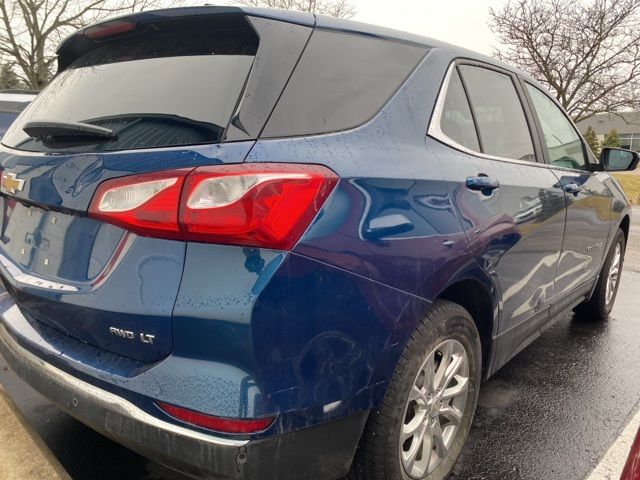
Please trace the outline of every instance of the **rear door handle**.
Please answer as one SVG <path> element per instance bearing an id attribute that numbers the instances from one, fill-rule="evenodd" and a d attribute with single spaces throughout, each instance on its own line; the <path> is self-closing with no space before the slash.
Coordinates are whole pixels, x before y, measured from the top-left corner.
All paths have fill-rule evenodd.
<path id="1" fill-rule="evenodd" d="M 581 186 L 575 183 L 570 183 L 563 185 L 563 190 L 568 193 L 572 193 L 572 194 L 576 195 L 582 190 Z"/>
<path id="2" fill-rule="evenodd" d="M 500 184 L 498 180 L 488 176 L 481 174 L 477 176 L 473 177 L 468 177 L 466 180 L 466 185 L 468 189 L 472 190 L 481 191 L 486 194 L 487 194 L 494 190 L 499 188 Z"/>

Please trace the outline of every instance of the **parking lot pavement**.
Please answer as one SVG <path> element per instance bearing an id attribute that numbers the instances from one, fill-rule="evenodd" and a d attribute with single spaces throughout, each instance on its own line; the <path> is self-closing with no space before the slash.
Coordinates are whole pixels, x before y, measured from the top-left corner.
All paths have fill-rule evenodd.
<path id="1" fill-rule="evenodd" d="M 640 370 L 637 365 L 640 354 L 640 325 L 637 314 L 640 309 L 640 273 L 628 270 L 623 273 L 616 306 L 609 320 L 601 323 L 580 323 L 568 315 L 560 320 L 501 370 L 482 387 L 474 426 L 454 476 L 455 480 L 506 479 L 583 479 L 595 467 L 622 430 L 637 408 L 640 397 Z"/>
<path id="2" fill-rule="evenodd" d="M 584 479 L 600 461 L 640 405 L 640 324 L 638 317 L 640 306 L 640 208 L 635 208 L 627 255 L 616 304 L 609 320 L 599 323 L 580 323 L 567 314 L 483 385 L 473 428 L 452 480 L 510 479 L 519 480 L 560 479 Z"/>
<path id="3" fill-rule="evenodd" d="M 462 457 L 451 480 L 497 480 L 584 479 L 598 463 L 640 405 L 640 367 L 640 324 L 637 313 L 640 308 L 640 209 L 636 209 L 626 262 L 616 306 L 609 320 L 601 323 L 580 324 L 569 315 L 562 318 L 531 345 L 510 362 L 482 387 L 476 419 Z M 152 480 L 186 480 L 182 476 L 137 455 L 92 431 L 62 412 L 28 387 L 5 367 L 0 357 L 0 382 L 69 473 L 74 480 L 129 479 Z"/>
<path id="4" fill-rule="evenodd" d="M 70 480 L 68 476 L 59 463 L 23 416 L 15 407 L 10 399 L 5 395 L 4 390 L 0 386 L 0 479 L 5 480 Z"/>
<path id="5" fill-rule="evenodd" d="M 628 242 L 629 246 L 625 258 L 625 268 L 629 270 L 640 272 L 640 207 L 634 207 L 633 212 L 633 221 L 630 233 L 630 237 Z"/>
<path id="6" fill-rule="evenodd" d="M 136 454 L 98 434 L 66 414 L 34 391 L 8 370 L 0 356 L 0 382 L 16 404 L 73 480 L 186 480 L 186 477 L 177 474 Z M 22 454 L 28 459 L 32 453 L 26 451 Z M 5 479 L 0 473 L 0 479 Z"/>

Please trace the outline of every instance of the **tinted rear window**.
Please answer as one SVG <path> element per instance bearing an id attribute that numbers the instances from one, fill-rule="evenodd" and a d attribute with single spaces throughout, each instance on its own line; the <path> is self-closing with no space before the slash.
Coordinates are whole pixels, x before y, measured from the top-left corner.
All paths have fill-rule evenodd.
<path id="1" fill-rule="evenodd" d="M 54 79 L 5 135 L 3 142 L 10 147 L 32 151 L 103 151 L 146 148 L 219 142 L 234 110 L 257 51 L 258 37 L 242 17 L 236 17 L 231 21 L 214 26 L 205 19 L 158 22 L 141 34 L 109 42 L 83 55 Z M 41 139 L 30 138 L 22 129 L 29 120 L 70 121 L 87 123 L 111 129 L 117 136 L 116 140 L 74 139 L 57 137 Z"/>
<path id="2" fill-rule="evenodd" d="M 309 135 L 344 130 L 363 124 L 377 113 L 402 84 L 426 53 L 426 48 L 396 42 L 356 35 L 317 30 L 313 34 L 300 62 L 293 75 L 265 130 L 263 137 L 279 137 Z"/>

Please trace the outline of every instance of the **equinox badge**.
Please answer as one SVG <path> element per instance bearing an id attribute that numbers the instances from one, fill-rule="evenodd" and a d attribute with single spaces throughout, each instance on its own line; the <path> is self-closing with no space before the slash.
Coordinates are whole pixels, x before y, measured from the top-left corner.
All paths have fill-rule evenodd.
<path id="1" fill-rule="evenodd" d="M 12 194 L 23 190 L 25 182 L 25 180 L 18 178 L 15 173 L 5 173 L 2 175 L 1 186 Z"/>

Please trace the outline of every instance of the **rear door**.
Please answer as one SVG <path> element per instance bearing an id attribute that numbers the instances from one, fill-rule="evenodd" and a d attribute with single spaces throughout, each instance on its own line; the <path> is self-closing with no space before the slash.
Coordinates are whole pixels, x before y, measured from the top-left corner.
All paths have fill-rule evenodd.
<path id="1" fill-rule="evenodd" d="M 565 298 L 572 299 L 572 292 L 582 293 L 591 286 L 599 271 L 604 258 L 611 219 L 612 194 L 603 182 L 609 175 L 602 172 L 589 172 L 588 167 L 588 148 L 573 124 L 559 106 L 544 91 L 524 81 L 525 89 L 540 126 L 546 161 L 550 164 L 559 184 L 563 188 L 567 210 L 566 230 L 555 283 L 558 300 Z"/>
<path id="2" fill-rule="evenodd" d="M 547 317 L 546 310 L 554 293 L 554 279 L 562 243 L 565 218 L 564 198 L 556 177 L 544 163 L 539 145 L 532 133 L 534 129 L 523 107 L 519 85 L 510 73 L 480 64 L 463 63 L 451 68 L 436 109 L 440 117 L 433 119 L 429 134 L 449 146 L 437 156 L 450 184 L 450 192 L 473 251 L 479 264 L 493 279 L 501 299 L 500 334 L 509 331 L 514 335 L 504 353 L 506 358 L 534 334 Z"/>

